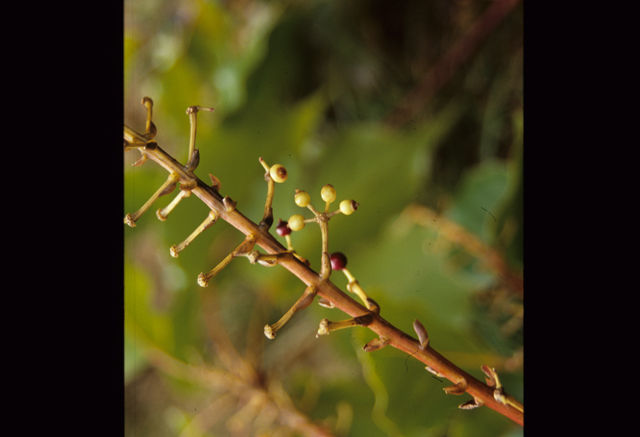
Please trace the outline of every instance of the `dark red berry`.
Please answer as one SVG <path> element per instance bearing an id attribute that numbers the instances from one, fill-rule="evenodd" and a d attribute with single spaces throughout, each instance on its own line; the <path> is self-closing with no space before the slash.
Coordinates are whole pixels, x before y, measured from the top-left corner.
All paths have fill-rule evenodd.
<path id="1" fill-rule="evenodd" d="M 345 268 L 347 263 L 347 259 L 345 255 L 343 253 L 339 252 L 335 252 L 330 255 L 331 268 L 334 270 L 341 270 Z"/>
<path id="2" fill-rule="evenodd" d="M 282 221 L 284 220 L 279 219 L 279 222 L 276 228 L 276 232 L 281 236 L 285 236 L 291 234 L 292 230 L 289 228 L 288 223 L 287 221 Z"/>

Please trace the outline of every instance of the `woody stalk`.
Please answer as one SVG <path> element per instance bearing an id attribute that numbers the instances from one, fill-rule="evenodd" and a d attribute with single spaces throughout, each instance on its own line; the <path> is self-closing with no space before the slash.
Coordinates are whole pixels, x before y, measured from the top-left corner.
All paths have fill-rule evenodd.
<path id="1" fill-rule="evenodd" d="M 265 335 L 272 340 L 295 313 L 309 306 L 317 296 L 320 305 L 341 310 L 352 318 L 335 322 L 322 319 L 316 336 L 327 335 L 336 330 L 360 326 L 365 327 L 378 335 L 362 347 L 368 353 L 390 345 L 423 363 L 427 371 L 451 381 L 452 385 L 444 388 L 445 393 L 451 395 L 469 394 L 471 398 L 458 406 L 465 410 L 485 406 L 521 425 L 525 422 L 523 405 L 505 392 L 495 369 L 485 365 L 481 367 L 485 383 L 459 368 L 431 347 L 427 331 L 417 319 L 413 325 L 417 340 L 380 316 L 380 307 L 373 299 L 369 298 L 352 273 L 346 269 L 346 257 L 341 253 L 328 254 L 328 224 L 330 219 L 340 215 L 350 215 L 357 209 L 358 203 L 349 199 L 341 201 L 338 209 L 331 211 L 331 205 L 336 199 L 335 189 L 329 184 L 323 186 L 320 194 L 325 204 L 323 208 L 315 209 L 307 192 L 297 190 L 294 200 L 299 207 L 309 209 L 314 217 L 306 218 L 300 214 L 295 214 L 286 222 L 280 221 L 276 229 L 278 234 L 286 238 L 286 249 L 269 231 L 273 223 L 272 201 L 275 184 L 286 182 L 287 170 L 279 164 L 269 165 L 260 157 L 259 162 L 265 171 L 264 177 L 267 184 L 267 193 L 263 218 L 257 224 L 239 212 L 235 201 L 219 192 L 220 183 L 215 176 L 210 175 L 211 183 L 207 184 L 194 174 L 199 162 L 199 152 L 195 145 L 197 115 L 200 110 L 212 111 L 212 108 L 193 106 L 187 109 L 191 126 L 188 156 L 184 165 L 168 154 L 154 140 L 157 130 L 152 120 L 153 101 L 147 97 L 142 100 L 147 112 L 144 133 L 124 125 L 124 151 L 138 150 L 140 157 L 133 165 L 138 166 L 149 160 L 159 165 L 169 173 L 167 179 L 143 206 L 132 214 L 126 214 L 124 222 L 132 227 L 158 198 L 171 193 L 179 186 L 179 193 L 165 208 L 155 211 L 159 220 L 167 220 L 170 212 L 186 198 L 195 196 L 211 209 L 202 222 L 186 240 L 170 248 L 171 255 L 175 257 L 197 237 L 218 220 L 224 220 L 243 234 L 245 238 L 220 263 L 207 272 L 199 273 L 197 283 L 203 287 L 236 257 L 246 257 L 250 263 L 270 267 L 279 265 L 291 272 L 306 286 L 302 295 L 277 322 L 265 326 Z M 296 253 L 291 242 L 290 233 L 302 230 L 309 222 L 318 224 L 322 238 L 321 268 L 319 273 L 313 270 L 306 259 Z M 348 295 L 331 282 L 330 277 L 335 270 L 343 271 L 348 281 L 347 288 L 360 302 Z"/>

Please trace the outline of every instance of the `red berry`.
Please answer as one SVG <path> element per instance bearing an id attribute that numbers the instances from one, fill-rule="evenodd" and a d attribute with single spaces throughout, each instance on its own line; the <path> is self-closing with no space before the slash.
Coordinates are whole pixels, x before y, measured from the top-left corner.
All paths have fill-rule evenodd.
<path id="1" fill-rule="evenodd" d="M 330 255 L 331 268 L 334 270 L 341 270 L 345 268 L 347 263 L 347 259 L 345 255 L 343 253 L 339 252 L 335 252 Z"/>
<path id="2" fill-rule="evenodd" d="M 282 221 L 284 220 L 279 219 L 279 222 L 276 228 L 276 232 L 281 236 L 285 236 L 291 234 L 292 230 L 289 228 L 288 223 L 287 221 Z"/>

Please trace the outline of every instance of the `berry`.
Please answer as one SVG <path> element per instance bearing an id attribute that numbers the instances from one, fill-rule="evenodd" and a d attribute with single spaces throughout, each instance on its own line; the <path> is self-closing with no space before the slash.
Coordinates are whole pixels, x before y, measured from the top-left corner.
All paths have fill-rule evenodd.
<path id="1" fill-rule="evenodd" d="M 292 231 L 287 222 L 280 219 L 279 218 L 279 222 L 276 228 L 276 232 L 281 236 L 285 236 L 291 234 Z"/>
<path id="2" fill-rule="evenodd" d="M 340 202 L 339 208 L 342 213 L 346 215 L 350 215 L 357 209 L 359 205 L 357 201 L 351 200 L 344 200 Z"/>
<path id="3" fill-rule="evenodd" d="M 269 172 L 271 179 L 278 183 L 282 183 L 286 181 L 287 177 L 287 171 L 285 167 L 280 164 L 275 164 L 270 168 Z"/>
<path id="4" fill-rule="evenodd" d="M 310 203 L 310 196 L 307 192 L 298 190 L 294 196 L 294 201 L 297 205 L 301 207 L 305 207 L 309 205 Z"/>
<path id="5" fill-rule="evenodd" d="M 347 263 L 347 259 L 345 255 L 343 253 L 339 252 L 335 252 L 330 255 L 331 268 L 334 270 L 341 270 L 345 268 Z"/>
<path id="6" fill-rule="evenodd" d="M 298 231 L 304 228 L 305 224 L 303 215 L 297 214 L 293 214 L 289 219 L 288 224 L 289 228 L 293 231 Z"/>
<path id="7" fill-rule="evenodd" d="M 336 197 L 336 192 L 333 186 L 329 184 L 325 185 L 321 188 L 321 196 L 324 201 L 329 203 L 335 201 Z"/>

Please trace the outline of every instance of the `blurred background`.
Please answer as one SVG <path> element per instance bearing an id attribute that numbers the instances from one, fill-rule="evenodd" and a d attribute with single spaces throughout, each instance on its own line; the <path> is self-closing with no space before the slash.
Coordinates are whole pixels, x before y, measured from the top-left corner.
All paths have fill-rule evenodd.
<path id="1" fill-rule="evenodd" d="M 125 124 L 144 131 L 143 95 L 153 98 L 158 144 L 181 162 L 186 160 L 189 135 L 188 105 L 214 106 L 215 112 L 199 112 L 196 144 L 201 158 L 196 174 L 207 182 L 209 172 L 221 180 L 220 192 L 236 200 L 240 211 L 257 223 L 262 217 L 266 188 L 258 158 L 287 167 L 289 180 L 277 185 L 273 204 L 275 220 L 304 212 L 292 202 L 296 187 L 309 192 L 316 207 L 321 207 L 320 186 L 331 183 L 339 199 L 352 198 L 361 204 L 356 213 L 331 220 L 329 250 L 345 252 L 350 270 L 370 296 L 380 304 L 382 317 L 413 336 L 412 321 L 418 318 L 428 330 L 433 348 L 482 381 L 481 364 L 495 366 L 508 393 L 523 401 L 522 208 L 522 4 L 517 1 L 300 1 L 125 0 Z M 456 407 L 470 396 L 446 396 L 441 389 L 450 383 L 429 374 L 420 362 L 390 347 L 366 354 L 361 347 L 375 336 L 367 328 L 353 328 L 314 338 L 320 319 L 347 319 L 343 313 L 314 304 L 294 317 L 272 341 L 264 338 L 263 325 L 275 322 L 305 290 L 301 282 L 281 267 L 263 268 L 238 257 L 205 288 L 197 286 L 196 275 L 213 267 L 244 238 L 224 221 L 211 226 L 174 260 L 168 248 L 184 240 L 206 216 L 208 208 L 193 196 L 182 201 L 164 223 L 153 212 L 169 203 L 177 191 L 159 199 L 134 228 L 125 228 L 125 423 L 127 436 L 281 436 L 304 435 L 369 436 L 521 436 L 522 428 L 487 407 L 464 412 Z M 152 162 L 133 168 L 138 152 L 125 153 L 125 212 L 135 212 L 167 178 L 166 172 Z M 295 249 L 319 272 L 320 234 L 315 225 L 291 235 Z M 331 280 L 345 291 L 345 276 L 333 273 Z"/>

